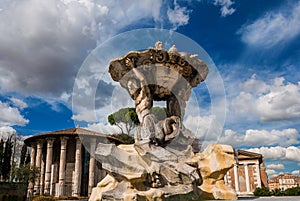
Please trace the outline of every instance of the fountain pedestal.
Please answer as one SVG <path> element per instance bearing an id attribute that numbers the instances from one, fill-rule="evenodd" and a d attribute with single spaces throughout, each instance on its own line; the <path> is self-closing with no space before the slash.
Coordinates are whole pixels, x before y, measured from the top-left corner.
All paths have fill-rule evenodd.
<path id="1" fill-rule="evenodd" d="M 109 173 L 93 190 L 89 201 L 104 200 L 110 201 L 117 200 L 194 200 L 217 199 L 237 199 L 236 192 L 224 184 L 224 176 L 229 169 L 233 167 L 235 161 L 233 147 L 226 145 L 211 144 L 200 154 L 200 143 L 192 132 L 185 128 L 182 122 L 185 111 L 186 103 L 189 98 L 192 88 L 197 86 L 200 82 L 204 81 L 208 73 L 208 69 L 205 63 L 198 59 L 197 55 L 178 52 L 174 45 L 168 52 L 162 48 L 162 43 L 158 41 L 154 47 L 141 52 L 131 52 L 110 62 L 109 71 L 113 80 L 119 82 L 128 92 L 134 101 L 140 124 L 135 133 L 135 144 L 131 145 L 98 144 L 94 157 L 102 163 L 102 167 Z M 154 101 L 166 101 L 167 117 L 163 120 L 157 121 L 151 110 Z"/>

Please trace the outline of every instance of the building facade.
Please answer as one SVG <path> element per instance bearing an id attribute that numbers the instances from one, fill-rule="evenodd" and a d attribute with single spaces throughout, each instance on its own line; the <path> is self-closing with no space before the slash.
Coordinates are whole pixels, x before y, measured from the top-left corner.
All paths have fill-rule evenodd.
<path id="1" fill-rule="evenodd" d="M 92 189 L 107 173 L 101 168 L 101 164 L 95 159 L 94 155 L 98 142 L 106 143 L 118 143 L 118 139 L 81 128 L 72 128 L 68 129 L 36 135 L 25 140 L 26 144 L 31 147 L 31 159 L 30 164 L 37 172 L 34 181 L 29 182 L 28 191 L 28 197 L 35 195 L 68 196 L 90 196 Z"/>
<path id="2" fill-rule="evenodd" d="M 248 195 L 253 195 L 254 190 L 258 187 L 268 186 L 267 180 L 268 182 L 266 171 L 265 172 L 264 160 L 261 154 L 259 154 L 242 150 L 237 150 L 236 152 L 237 162 L 232 169 L 228 171 L 224 178 L 226 184 L 231 186 L 236 191 L 239 196 Z"/>
<path id="3" fill-rule="evenodd" d="M 300 178 L 299 176 L 295 176 L 289 173 L 284 173 L 286 174 L 279 174 L 278 176 L 274 177 L 269 180 L 269 189 L 272 190 L 279 189 L 283 191 L 284 191 L 289 188 L 298 187 L 300 186 Z"/>

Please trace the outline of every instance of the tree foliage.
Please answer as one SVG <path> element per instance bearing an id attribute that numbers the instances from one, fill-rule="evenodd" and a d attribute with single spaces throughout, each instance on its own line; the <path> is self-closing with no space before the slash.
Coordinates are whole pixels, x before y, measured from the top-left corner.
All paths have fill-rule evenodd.
<path id="1" fill-rule="evenodd" d="M 109 115 L 108 117 L 108 121 L 111 125 L 115 125 L 119 127 L 122 133 L 130 134 L 130 133 L 136 126 L 140 124 L 135 108 L 123 108 L 118 111 Z M 153 107 L 151 110 L 151 113 L 155 116 L 158 121 L 165 119 L 167 117 L 166 108 L 157 107 Z M 124 131 L 125 129 L 125 133 Z"/>
<path id="2" fill-rule="evenodd" d="M 5 181 L 14 182 L 16 181 L 21 182 L 27 182 L 27 179 L 31 177 L 29 176 L 34 174 L 33 173 L 34 169 L 29 167 L 30 159 L 30 155 L 28 152 L 28 147 L 24 144 L 18 142 L 22 140 L 22 136 L 16 136 L 16 134 L 12 135 L 6 139 L 1 138 L 0 145 L 0 175 L 1 181 Z M 20 162 L 18 166 L 15 161 L 16 157 L 20 157 Z"/>
<path id="3" fill-rule="evenodd" d="M 31 159 L 30 156 L 30 155 L 31 154 L 27 153 L 25 161 L 25 165 L 29 164 Z"/>
<path id="4" fill-rule="evenodd" d="M 111 135 L 114 137 L 120 140 L 122 143 L 127 144 L 133 144 L 134 142 L 134 138 L 131 136 L 127 134 L 123 133 L 119 134 L 117 134 Z"/>
<path id="5" fill-rule="evenodd" d="M 1 139 L 0 144 L 0 178 L 2 175 L 2 167 L 3 163 L 4 151 L 4 143 L 3 139 Z"/>
<path id="6" fill-rule="evenodd" d="M 270 189 L 266 187 L 262 187 L 260 188 L 256 188 L 254 192 L 254 195 L 257 196 L 270 196 L 271 194 L 270 190 L 268 190 Z"/>
<path id="7" fill-rule="evenodd" d="M 283 196 L 284 194 L 284 192 L 279 189 L 275 189 L 271 191 L 271 195 L 278 196 Z"/>
<path id="8" fill-rule="evenodd" d="M 136 113 L 135 108 L 123 108 L 118 111 L 108 116 L 108 121 L 111 125 L 115 125 L 119 127 L 121 129 L 121 133 L 124 133 L 130 134 L 130 132 L 133 128 L 139 124 L 139 122 L 138 117 Z M 125 128 L 125 133 L 124 131 L 124 126 Z"/>
<path id="9" fill-rule="evenodd" d="M 300 187 L 294 187 L 292 188 L 286 189 L 284 192 L 285 195 L 288 196 L 300 196 Z"/>
<path id="10" fill-rule="evenodd" d="M 262 187 L 260 188 L 256 188 L 254 192 L 254 195 L 257 196 L 300 196 L 300 187 L 297 187 L 289 188 L 283 191 L 279 189 L 276 189 L 271 191 L 266 187 Z"/>
<path id="11" fill-rule="evenodd" d="M 167 108 L 158 107 L 154 107 L 151 109 L 151 113 L 155 116 L 158 121 L 164 120 L 167 116 Z"/>
<path id="12" fill-rule="evenodd" d="M 21 150 L 20 162 L 19 167 L 21 167 L 25 165 L 26 156 L 27 152 L 27 145 L 24 143 Z"/>
<path id="13" fill-rule="evenodd" d="M 5 143 L 5 147 L 3 155 L 2 170 L 2 175 L 4 180 L 8 180 L 10 176 L 11 166 L 11 160 L 13 149 L 13 144 L 10 136 Z"/>
<path id="14" fill-rule="evenodd" d="M 38 172 L 38 168 L 34 167 L 30 167 L 30 164 L 26 164 L 26 165 L 21 166 L 17 168 L 16 166 L 13 170 L 13 177 L 15 181 L 24 183 L 28 183 L 30 179 L 31 180 L 34 180 L 35 177 Z"/>

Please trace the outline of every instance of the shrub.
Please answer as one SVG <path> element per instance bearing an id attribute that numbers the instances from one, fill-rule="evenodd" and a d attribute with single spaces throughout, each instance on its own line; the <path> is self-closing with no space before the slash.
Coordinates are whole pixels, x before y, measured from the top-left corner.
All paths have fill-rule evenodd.
<path id="1" fill-rule="evenodd" d="M 269 188 L 265 187 L 260 187 L 262 188 L 256 188 L 254 192 L 254 195 L 257 196 L 270 196 L 271 195 L 271 191 L 270 193 Z"/>
<path id="2" fill-rule="evenodd" d="M 26 200 L 26 196 L 14 195 L 7 194 L 3 194 L 1 195 L 0 196 L 0 200 L 3 201 L 24 201 Z"/>
<path id="3" fill-rule="evenodd" d="M 279 189 L 274 189 L 276 190 L 272 190 L 271 193 L 273 196 L 284 196 L 285 195 L 284 192 Z"/>
<path id="4" fill-rule="evenodd" d="M 34 201 L 55 201 L 55 198 L 50 196 L 36 196 L 31 200 Z"/>
<path id="5" fill-rule="evenodd" d="M 300 194 L 300 187 L 295 187 L 287 189 L 284 191 L 284 193 L 287 197 L 288 196 L 299 196 Z"/>
<path id="6" fill-rule="evenodd" d="M 58 200 L 79 200 L 82 198 L 78 197 L 73 197 L 63 196 L 55 199 Z"/>
<path id="7" fill-rule="evenodd" d="M 263 188 L 256 188 L 254 192 L 254 195 L 257 196 L 300 196 L 300 187 L 295 187 L 287 189 L 284 191 L 279 190 L 281 189 L 277 189 L 270 191 L 269 190 L 269 189 L 265 187 L 261 187 Z"/>
<path id="8" fill-rule="evenodd" d="M 87 197 L 74 197 L 68 196 L 70 197 L 66 196 L 59 197 L 45 196 L 35 196 L 32 201 L 51 201 L 66 200 L 76 200 L 87 199 Z"/>

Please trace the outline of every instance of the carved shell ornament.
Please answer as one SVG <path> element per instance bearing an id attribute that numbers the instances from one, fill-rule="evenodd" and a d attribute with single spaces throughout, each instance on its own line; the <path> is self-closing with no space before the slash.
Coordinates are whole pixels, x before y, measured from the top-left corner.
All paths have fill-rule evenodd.
<path id="1" fill-rule="evenodd" d="M 209 71 L 207 66 L 204 61 L 200 60 L 197 55 L 193 55 L 186 53 L 179 52 L 174 44 L 169 51 L 163 49 L 162 42 L 158 41 L 155 45 L 155 48 L 150 47 L 150 48 L 144 51 L 132 51 L 128 53 L 122 57 L 112 60 L 109 65 L 109 72 L 111 76 L 114 81 L 120 82 L 121 86 L 128 90 L 128 85 L 129 77 L 133 77 L 126 75 L 134 68 L 140 68 L 144 71 L 147 83 L 154 83 L 161 86 L 161 83 L 157 82 L 156 76 L 156 72 L 161 68 L 166 68 L 165 73 L 171 75 L 171 71 L 174 71 L 185 79 L 191 87 L 196 87 L 200 82 L 204 81 Z M 158 91 L 154 95 L 164 99 Z M 128 76 L 128 78 L 124 77 Z"/>

